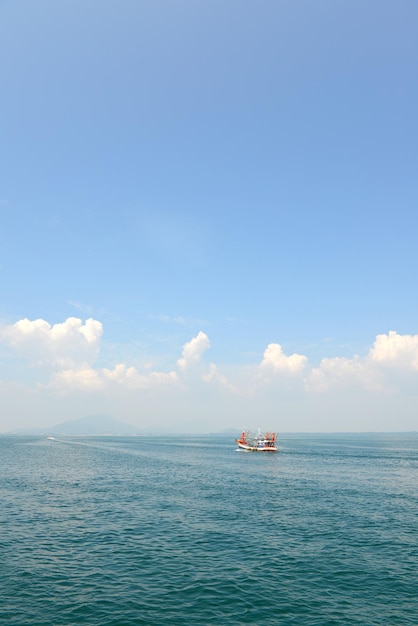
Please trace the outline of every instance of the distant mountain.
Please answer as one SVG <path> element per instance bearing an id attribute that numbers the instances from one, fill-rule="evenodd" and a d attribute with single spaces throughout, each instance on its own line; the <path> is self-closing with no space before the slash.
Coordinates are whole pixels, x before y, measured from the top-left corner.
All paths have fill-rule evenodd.
<path id="1" fill-rule="evenodd" d="M 94 415 L 64 422 L 48 428 L 42 429 L 42 433 L 55 435 L 127 435 L 139 433 L 134 426 L 119 421 L 108 415 Z"/>
<path id="2" fill-rule="evenodd" d="M 106 414 L 98 414 L 67 421 L 51 426 L 44 428 L 31 428 L 17 429 L 3 434 L 12 435 L 29 436 L 50 435 L 68 435 L 72 436 L 81 435 L 156 435 L 173 435 L 177 436 L 182 434 L 189 436 L 226 436 L 235 438 L 242 432 L 242 428 L 228 428 L 221 431 L 208 433 L 172 433 L 163 431 L 159 428 L 145 429 L 141 429 L 120 421 Z"/>

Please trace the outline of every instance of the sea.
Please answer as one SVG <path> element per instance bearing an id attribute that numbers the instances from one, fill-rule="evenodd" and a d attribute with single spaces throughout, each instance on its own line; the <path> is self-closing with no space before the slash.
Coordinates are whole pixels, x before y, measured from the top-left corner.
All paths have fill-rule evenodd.
<path id="1" fill-rule="evenodd" d="M 174 436 L 86 437 L 0 436 L 0 623 L 9 626 L 57 626 L 218 625 L 347 626 L 418 625 L 418 433 L 388 434 L 280 434 L 277 454 L 238 451 L 233 436 Z"/>

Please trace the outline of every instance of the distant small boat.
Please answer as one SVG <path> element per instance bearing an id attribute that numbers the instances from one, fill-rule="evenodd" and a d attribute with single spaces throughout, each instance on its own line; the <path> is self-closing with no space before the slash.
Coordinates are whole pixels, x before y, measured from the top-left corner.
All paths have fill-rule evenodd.
<path id="1" fill-rule="evenodd" d="M 239 449 L 243 450 L 259 452 L 277 452 L 276 439 L 276 433 L 272 432 L 261 433 L 259 428 L 257 435 L 252 434 L 251 431 L 243 431 L 239 439 L 236 439 Z"/>
<path id="2" fill-rule="evenodd" d="M 56 439 L 52 436 L 47 436 L 47 439 L 49 440 L 53 440 Z"/>

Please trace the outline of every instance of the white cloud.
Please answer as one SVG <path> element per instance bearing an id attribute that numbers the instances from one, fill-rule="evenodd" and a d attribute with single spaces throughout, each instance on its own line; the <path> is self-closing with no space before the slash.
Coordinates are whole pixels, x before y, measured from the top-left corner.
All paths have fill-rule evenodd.
<path id="1" fill-rule="evenodd" d="M 273 372 L 278 373 L 284 373 L 293 375 L 301 373 L 305 369 L 307 362 L 307 357 L 299 354 L 293 354 L 289 356 L 285 355 L 280 344 L 274 343 L 270 343 L 265 350 L 262 361 L 260 365 L 260 374 L 262 375 Z"/>
<path id="2" fill-rule="evenodd" d="M 117 364 L 113 370 L 105 368 L 98 369 L 88 368 L 83 368 L 76 370 L 66 369 L 52 375 L 49 387 L 61 392 L 68 392 L 73 390 L 94 391 L 107 391 L 111 390 L 112 386 L 116 386 L 131 390 L 141 390 L 181 383 L 175 371 L 167 373 L 161 372 L 152 372 L 146 375 L 140 374 L 135 367 L 128 367 L 124 364 Z"/>
<path id="3" fill-rule="evenodd" d="M 210 346 L 209 340 L 206 334 L 200 331 L 198 335 L 184 345 L 181 358 L 177 361 L 179 367 L 184 370 L 200 362 L 203 354 Z"/>
<path id="4" fill-rule="evenodd" d="M 369 353 L 370 359 L 376 363 L 386 366 L 418 370 L 418 335 L 400 335 L 395 331 L 388 331 L 390 333 L 377 335 L 376 339 L 372 348 Z"/>
<path id="5" fill-rule="evenodd" d="M 179 368 L 190 384 L 191 378 L 194 378 L 194 384 L 198 384 L 196 376 L 206 383 L 217 386 L 230 391 L 235 392 L 236 388 L 232 385 L 224 375 L 220 373 L 216 365 L 212 363 L 208 366 L 202 363 L 202 355 L 210 346 L 209 338 L 206 334 L 200 331 L 197 336 L 188 342 L 183 346 L 182 357 L 176 362 Z"/>
<path id="6" fill-rule="evenodd" d="M 91 318 L 83 324 L 81 319 L 70 317 L 65 322 L 56 324 L 51 326 L 48 322 L 42 319 L 33 320 L 23 319 L 12 325 L 4 327 L 1 332 L 1 338 L 15 349 L 21 355 L 27 358 L 34 365 L 51 365 L 63 369 L 93 363 L 97 356 L 103 328 L 100 322 Z"/>
<path id="7" fill-rule="evenodd" d="M 102 370 L 102 374 L 105 379 L 116 383 L 130 389 L 147 389 L 151 387 L 176 384 L 180 382 L 177 373 L 173 371 L 167 373 L 161 372 L 151 372 L 145 375 L 139 373 L 135 367 L 128 367 L 123 364 L 118 364 L 113 370 L 105 369 Z"/>
<path id="8" fill-rule="evenodd" d="M 119 362 L 120 354 L 106 367 L 96 367 L 95 360 L 98 356 L 103 328 L 101 323 L 93 319 L 85 321 L 71 317 L 62 323 L 53 325 L 42 319 L 34 320 L 23 319 L 0 330 L 0 340 L 20 357 L 13 362 L 10 349 L 2 351 L 2 361 L 7 367 L 0 397 L 9 415 L 26 414 L 38 403 L 37 413 L 44 415 L 54 406 L 63 411 L 78 406 L 80 414 L 97 406 L 119 408 L 136 420 L 139 412 L 158 417 L 162 423 L 169 424 L 170 416 L 189 416 L 191 430 L 197 415 L 203 415 L 209 426 L 215 412 L 220 426 L 227 415 L 231 425 L 239 424 L 244 418 L 260 412 L 272 421 L 284 413 L 288 429 L 298 428 L 292 419 L 302 420 L 306 427 L 310 427 L 309 416 L 315 415 L 316 425 L 329 423 L 331 430 L 343 416 L 358 428 L 372 428 L 373 411 L 378 411 L 380 427 L 390 428 L 399 407 L 403 407 L 404 425 L 415 424 L 414 403 L 410 400 L 416 397 L 418 386 L 418 335 L 401 335 L 393 331 L 377 336 L 365 356 L 323 358 L 317 368 L 308 368 L 307 357 L 301 354 L 285 354 L 280 343 L 270 343 L 266 348 L 260 363 L 225 364 L 205 363 L 204 353 L 210 346 L 209 337 L 202 331 L 184 344 L 180 358 L 171 354 L 172 364 L 163 371 L 152 365 L 152 355 L 141 356 L 146 365 L 139 367 L 141 355 L 133 355 L 135 366 Z M 32 365 L 41 365 L 41 369 L 25 367 L 24 358 Z"/>
<path id="9" fill-rule="evenodd" d="M 104 380 L 96 370 L 87 367 L 77 370 L 65 369 L 53 374 L 49 386 L 51 388 L 63 392 L 71 390 L 94 391 L 104 390 Z"/>
<path id="10" fill-rule="evenodd" d="M 330 388 L 335 386 L 344 387 L 354 384 L 373 386 L 370 376 L 364 363 L 359 357 L 355 356 L 352 360 L 344 357 L 328 358 L 322 359 L 319 367 L 313 369 L 307 377 L 305 385 L 306 390 L 320 393 L 328 391 Z"/>
<path id="11" fill-rule="evenodd" d="M 418 335 L 401 335 L 394 331 L 388 331 L 390 333 L 377 335 L 375 342 L 366 356 L 362 358 L 356 355 L 352 359 L 339 357 L 333 358 L 324 358 L 318 368 L 313 369 L 306 379 L 306 391 L 325 392 L 333 387 L 346 388 L 352 386 L 359 386 L 374 392 L 379 391 L 394 392 L 401 386 L 409 383 L 410 379 L 404 376 L 405 372 L 415 373 L 418 369 Z M 401 372 L 404 377 L 402 381 Z"/>
<path id="12" fill-rule="evenodd" d="M 39 385 L 40 388 L 49 388 L 60 392 L 81 391 L 105 391 L 115 386 L 132 390 L 137 390 L 181 383 L 176 371 L 163 372 L 153 371 L 142 374 L 134 367 L 129 367 L 124 364 L 117 364 L 114 369 L 106 368 L 95 369 L 92 366 L 98 355 L 103 328 L 101 323 L 93 319 L 88 319 L 84 324 L 81 319 L 70 317 L 65 322 L 52 325 L 42 319 L 33 320 L 23 319 L 11 325 L 2 328 L 0 338 L 9 345 L 21 356 L 27 358 L 31 365 L 49 367 L 51 371 L 49 383 Z M 205 335 L 201 333 L 190 343 L 192 347 L 185 346 L 183 353 L 187 363 L 195 361 L 203 351 L 205 342 Z"/>

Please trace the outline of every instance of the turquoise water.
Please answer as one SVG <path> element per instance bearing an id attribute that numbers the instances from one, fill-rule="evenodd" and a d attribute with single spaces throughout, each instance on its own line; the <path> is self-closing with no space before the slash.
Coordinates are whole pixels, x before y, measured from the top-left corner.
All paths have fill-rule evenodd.
<path id="1" fill-rule="evenodd" d="M 300 626 L 363 625 L 418 625 L 418 434 L 382 435 L 282 435 L 277 455 L 237 452 L 233 440 L 213 437 L 167 437 L 156 440 L 145 437 L 96 437 L 49 440 L 38 437 L 0 437 L 0 623 L 10 626 L 37 626 L 98 625 L 102 626 L 239 624 Z"/>

